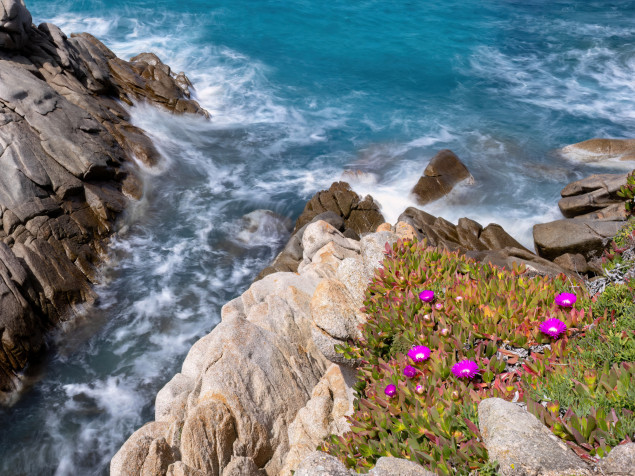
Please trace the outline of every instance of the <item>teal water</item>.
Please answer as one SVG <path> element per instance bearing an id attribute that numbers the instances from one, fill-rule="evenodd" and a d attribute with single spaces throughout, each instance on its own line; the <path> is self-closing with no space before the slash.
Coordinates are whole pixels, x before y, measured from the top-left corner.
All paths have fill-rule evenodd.
<path id="1" fill-rule="evenodd" d="M 214 115 L 210 123 L 194 118 L 176 118 L 142 105 L 130 109 L 135 123 L 149 131 L 165 156 L 159 168 L 146 171 L 146 198 L 128 212 L 105 267 L 99 307 L 51 338 L 52 354 L 31 389 L 14 408 L 0 410 L 0 475 L 104 475 L 113 454 L 133 431 L 152 418 L 154 394 L 178 371 L 190 345 L 218 323 L 220 306 L 243 291 L 287 239 L 288 222 L 296 218 L 309 197 L 350 169 L 366 172 L 352 187 L 378 198 L 391 222 L 410 202 L 407 193 L 437 149 L 451 148 L 465 161 L 475 177 L 475 186 L 461 188 L 425 209 L 453 220 L 466 215 L 483 223 L 498 222 L 529 246 L 533 224 L 557 218 L 558 191 L 568 182 L 595 172 L 619 170 L 615 164 L 601 168 L 567 162 L 553 150 L 592 137 L 633 137 L 635 125 L 635 1 L 452 0 L 419 2 L 334 1 L 60 1 L 26 0 L 36 23 L 51 20 L 67 32 L 90 31 L 124 59 L 143 51 L 153 51 L 176 70 L 186 71 L 195 85 L 197 99 Z M 253 211 L 261 209 L 273 210 L 279 218 Z M 252 212 L 251 228 L 243 217 Z"/>

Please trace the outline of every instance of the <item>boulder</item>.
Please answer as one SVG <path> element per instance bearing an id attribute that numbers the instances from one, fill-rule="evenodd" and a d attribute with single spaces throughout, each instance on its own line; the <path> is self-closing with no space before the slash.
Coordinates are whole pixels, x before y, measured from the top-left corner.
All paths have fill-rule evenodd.
<path id="1" fill-rule="evenodd" d="M 616 205 L 620 205 L 623 210 L 624 199 L 618 196 L 617 193 L 622 186 L 626 184 L 626 174 L 597 174 L 569 184 L 561 191 L 562 198 L 558 204 L 561 211 L 565 217 L 570 218 L 604 209 Z"/>
<path id="2" fill-rule="evenodd" d="M 440 151 L 431 159 L 422 176 L 413 189 L 412 192 L 415 196 L 419 204 L 423 205 L 436 200 L 448 194 L 457 183 L 472 177 L 466 166 L 461 161 L 452 151 L 446 149 Z"/>
<path id="3" fill-rule="evenodd" d="M 542 257 L 551 260 L 567 253 L 582 255 L 587 261 L 595 257 L 599 257 L 609 244 L 613 237 L 623 225 L 623 221 L 578 219 L 565 219 L 543 224 L 534 225 L 533 234 L 537 254 Z"/>
<path id="4" fill-rule="evenodd" d="M 635 443 L 626 443 L 613 448 L 607 457 L 600 460 L 598 464 L 598 468 L 603 475 L 612 476 L 632 476 L 635 472 Z"/>
<path id="5" fill-rule="evenodd" d="M 617 139 L 595 138 L 578 143 L 566 146 L 561 149 L 561 153 L 567 158 L 577 161 L 586 162 L 599 162 L 612 159 L 616 159 L 625 161 L 630 160 L 635 160 L 635 139 Z"/>
<path id="6" fill-rule="evenodd" d="M 498 461 L 500 467 L 499 471 L 504 476 L 527 475 L 550 475 L 575 474 L 581 476 L 591 476 L 592 472 L 585 462 L 574 453 L 565 442 L 556 436 L 534 416 L 517 405 L 498 398 L 487 398 L 478 405 L 479 428 L 491 461 Z"/>
<path id="7" fill-rule="evenodd" d="M 294 474 L 294 476 L 352 476 L 356 474 L 355 472 L 347 469 L 345 465 L 336 458 L 320 451 L 313 451 L 303 460 Z"/>
<path id="8" fill-rule="evenodd" d="M 242 457 L 234 457 L 222 472 L 222 476 L 266 476 L 265 471 L 259 468 L 255 463 L 252 458 Z"/>
<path id="9" fill-rule="evenodd" d="M 295 226 L 295 232 L 301 228 L 319 214 L 330 211 L 343 218 L 346 230 L 350 229 L 358 235 L 373 232 L 384 220 L 378 205 L 371 196 L 361 197 L 353 191 L 347 182 L 334 182 L 329 189 L 318 192 L 308 201 Z"/>
<path id="10" fill-rule="evenodd" d="M 414 462 L 405 459 L 392 457 L 381 457 L 378 460 L 374 468 L 367 473 L 372 476 L 434 476 L 435 474 L 425 469 L 420 465 Z"/>
<path id="11" fill-rule="evenodd" d="M 0 49 L 9 50 L 21 50 L 25 45 L 28 39 L 32 24 L 32 18 L 30 13 L 26 7 L 23 0 L 0 0 Z"/>

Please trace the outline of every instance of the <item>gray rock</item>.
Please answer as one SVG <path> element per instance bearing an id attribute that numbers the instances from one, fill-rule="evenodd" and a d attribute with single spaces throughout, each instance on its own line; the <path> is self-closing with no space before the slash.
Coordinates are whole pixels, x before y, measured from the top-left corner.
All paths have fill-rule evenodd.
<path id="1" fill-rule="evenodd" d="M 30 12 L 27 10 L 23 0 L 0 0 L 0 49 L 11 50 L 21 50 L 25 45 L 28 39 L 32 24 L 32 18 Z"/>
<path id="2" fill-rule="evenodd" d="M 368 474 L 374 476 L 434 476 L 435 473 L 428 471 L 418 464 L 405 459 L 392 457 L 380 457 L 374 468 L 369 471 Z"/>
<path id="3" fill-rule="evenodd" d="M 573 219 L 575 220 L 559 220 L 544 224 L 534 225 L 533 234 L 537 254 L 542 257 L 551 260 L 566 253 L 581 254 L 587 261 L 592 258 L 600 256 L 607 247 L 613 237 L 619 230 L 624 223 L 620 221 L 590 220 Z"/>
<path id="4" fill-rule="evenodd" d="M 602 474 L 609 476 L 631 476 L 635 474 L 635 443 L 627 443 L 613 448 L 607 457 L 602 459 L 598 464 L 598 467 Z"/>
<path id="5" fill-rule="evenodd" d="M 561 191 L 562 198 L 558 204 L 561 211 L 565 217 L 569 218 L 597 211 L 610 206 L 618 204 L 623 205 L 624 199 L 618 196 L 617 193 L 622 186 L 626 184 L 626 174 L 597 174 L 569 184 Z"/>
<path id="6" fill-rule="evenodd" d="M 311 453 L 303 460 L 294 474 L 294 476 L 351 476 L 355 474 L 353 471 L 347 469 L 344 464 L 331 455 L 319 451 L 315 451 Z"/>
<path id="7" fill-rule="evenodd" d="M 498 461 L 502 476 L 523 475 L 539 475 L 550 476 L 572 474 L 590 476 L 592 472 L 585 462 L 570 449 L 565 442 L 557 437 L 535 417 L 517 405 L 498 398 L 488 398 L 479 403 L 479 427 L 491 461 Z"/>

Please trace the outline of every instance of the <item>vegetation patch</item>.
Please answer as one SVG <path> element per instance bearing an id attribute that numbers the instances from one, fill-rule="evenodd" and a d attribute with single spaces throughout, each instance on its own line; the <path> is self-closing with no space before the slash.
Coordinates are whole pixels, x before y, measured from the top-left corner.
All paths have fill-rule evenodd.
<path id="1" fill-rule="evenodd" d="M 489 461 L 478 427 L 477 405 L 490 396 L 523 403 L 582 457 L 592 460 L 608 453 L 611 447 L 635 437 L 634 418 L 635 384 L 633 307 L 634 287 L 630 285 L 610 285 L 616 289 L 592 300 L 583 287 L 563 277 L 529 277 L 522 266 L 509 271 L 476 262 L 461 255 L 415 243 L 401 241 L 386 249 L 387 255 L 367 291 L 364 310 L 368 316 L 361 343 L 352 343 L 337 349 L 347 357 L 362 359 L 356 386 L 355 412 L 350 419 L 352 430 L 342 437 L 332 436 L 319 448 L 332 454 L 360 472 L 370 469 L 382 455 L 408 458 L 439 474 L 495 474 L 496 463 Z"/>

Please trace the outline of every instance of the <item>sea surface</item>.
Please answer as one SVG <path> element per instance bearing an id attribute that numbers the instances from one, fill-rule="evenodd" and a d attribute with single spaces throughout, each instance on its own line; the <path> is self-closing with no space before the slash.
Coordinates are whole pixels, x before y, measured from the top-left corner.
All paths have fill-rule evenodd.
<path id="1" fill-rule="evenodd" d="M 154 417 L 154 395 L 179 369 L 190 346 L 218 324 L 221 305 L 243 292 L 288 239 L 289 228 L 312 194 L 338 179 L 345 170 L 363 171 L 352 187 L 379 200 L 386 218 L 393 222 L 410 201 L 408 194 L 429 160 L 439 149 L 450 148 L 460 156 L 475 177 L 475 185 L 458 187 L 450 196 L 424 209 L 454 221 L 465 215 L 483 223 L 498 222 L 525 245 L 532 247 L 531 226 L 558 218 L 557 199 L 564 184 L 593 173 L 619 171 L 619 163 L 600 167 L 567 162 L 555 152 L 559 147 L 594 137 L 635 137 L 635 1 L 485 0 L 358 1 L 274 0 L 114 0 L 78 1 L 25 0 L 36 22 L 54 22 L 67 33 L 89 31 L 125 60 L 143 51 L 153 51 L 176 71 L 186 71 L 195 86 L 195 96 L 212 115 L 212 120 L 172 116 L 143 104 L 130 108 L 134 123 L 149 132 L 164 156 L 158 168 L 145 170 L 145 197 L 126 212 L 103 272 L 99 306 L 51 337 L 51 354 L 28 393 L 12 409 L 0 409 L 0 475 L 107 475 L 111 457 L 133 431 Z"/>

